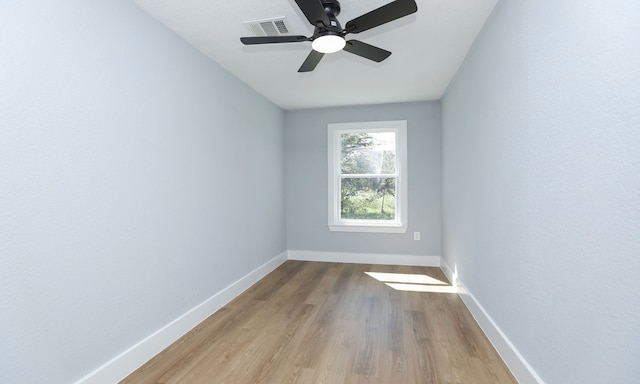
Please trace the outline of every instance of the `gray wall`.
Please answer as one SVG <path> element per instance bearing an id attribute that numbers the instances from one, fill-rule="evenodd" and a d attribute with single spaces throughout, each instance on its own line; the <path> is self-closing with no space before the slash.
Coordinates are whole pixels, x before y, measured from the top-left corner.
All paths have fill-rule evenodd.
<path id="1" fill-rule="evenodd" d="M 283 112 L 154 21 L 128 0 L 110 0 L 50 2 L 49 1 L 3 2 L 0 14 L 0 319 L 0 383 L 68 383 L 77 380 L 286 249 L 284 223 Z"/>
<path id="2" fill-rule="evenodd" d="M 439 102 L 418 102 L 393 104 L 285 111 L 285 150 L 287 229 L 288 250 L 345 252 L 387 254 L 420 255 L 439 256 L 441 252 L 441 132 Z M 327 123 L 333 123 L 387 120 L 407 120 L 409 204 L 408 231 L 404 234 L 341 233 L 329 231 L 327 219 Z M 414 231 L 421 231 L 421 241 L 413 241 Z"/>
<path id="3" fill-rule="evenodd" d="M 456 267 L 462 280 L 527 361 L 547 383 L 636 383 L 640 374 L 640 179 L 640 2 L 636 0 L 594 1 L 504 1 L 499 2 L 492 16 L 443 99 L 444 216 L 444 255 L 451 266 Z"/>

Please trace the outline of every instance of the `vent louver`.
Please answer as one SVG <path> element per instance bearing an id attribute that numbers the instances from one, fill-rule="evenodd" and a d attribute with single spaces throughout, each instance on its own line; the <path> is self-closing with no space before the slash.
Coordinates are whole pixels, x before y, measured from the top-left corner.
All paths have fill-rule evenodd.
<path id="1" fill-rule="evenodd" d="M 243 22 L 251 32 L 255 36 L 278 36 L 285 35 L 289 34 L 289 29 L 287 25 L 286 20 L 283 16 L 275 18 L 252 21 Z"/>

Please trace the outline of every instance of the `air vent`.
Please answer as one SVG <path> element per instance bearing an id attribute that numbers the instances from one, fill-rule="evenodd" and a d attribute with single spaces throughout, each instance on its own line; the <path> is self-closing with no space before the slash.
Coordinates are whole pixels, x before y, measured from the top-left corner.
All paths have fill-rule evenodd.
<path id="1" fill-rule="evenodd" d="M 285 17 L 279 17 L 275 18 L 253 21 L 248 21 L 244 23 L 250 31 L 252 33 L 256 36 L 276 36 L 285 35 L 289 34 L 289 29 L 287 25 Z"/>

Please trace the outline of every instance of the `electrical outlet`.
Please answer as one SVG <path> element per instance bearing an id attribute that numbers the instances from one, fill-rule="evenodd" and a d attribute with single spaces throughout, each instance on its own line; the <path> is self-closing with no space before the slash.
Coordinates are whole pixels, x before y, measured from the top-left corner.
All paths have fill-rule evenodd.
<path id="1" fill-rule="evenodd" d="M 414 240 L 420 240 L 420 232 L 414 232 Z"/>

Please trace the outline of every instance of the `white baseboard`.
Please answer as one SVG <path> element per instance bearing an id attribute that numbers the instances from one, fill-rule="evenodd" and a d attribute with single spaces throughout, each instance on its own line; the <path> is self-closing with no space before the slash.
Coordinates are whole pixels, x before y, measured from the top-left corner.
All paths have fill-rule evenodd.
<path id="1" fill-rule="evenodd" d="M 480 327 L 512 373 L 518 382 L 522 384 L 544 384 L 541 379 L 497 325 L 463 283 L 458 279 L 457 272 L 453 270 L 442 257 L 440 267 L 453 285 L 457 283 L 458 289 L 458 294 Z"/>
<path id="2" fill-rule="evenodd" d="M 457 279 L 457 271 L 453 271 L 450 267 L 446 262 L 444 258 L 441 258 L 439 267 L 443 272 L 448 279 L 452 286 L 457 286 L 459 285 Z"/>
<path id="3" fill-rule="evenodd" d="M 275 257 L 187 312 L 157 331 L 128 349 L 83 378 L 76 382 L 76 384 L 94 384 L 117 383 L 123 379 L 189 331 L 279 266 L 287 260 L 286 252 Z"/>
<path id="4" fill-rule="evenodd" d="M 395 255 L 385 254 L 343 253 L 345 252 L 328 252 L 310 251 L 288 250 L 288 259 L 293 260 L 344 263 L 369 264 L 392 265 L 429 266 L 440 267 L 440 256 Z"/>

